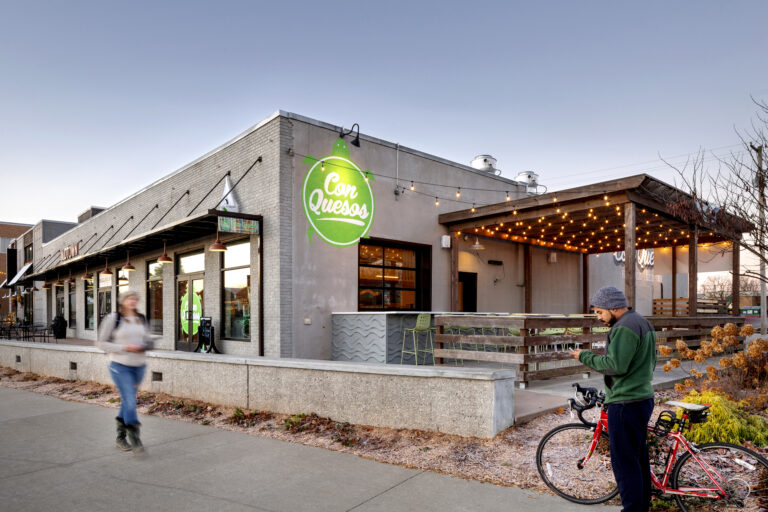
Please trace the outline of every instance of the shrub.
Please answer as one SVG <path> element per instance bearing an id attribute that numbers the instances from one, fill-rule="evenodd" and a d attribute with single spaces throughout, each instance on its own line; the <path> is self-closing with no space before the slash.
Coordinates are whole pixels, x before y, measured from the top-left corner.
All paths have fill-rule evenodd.
<path id="1" fill-rule="evenodd" d="M 700 393 L 693 389 L 683 400 L 690 403 L 710 405 L 710 414 L 707 422 L 699 424 L 694 424 L 686 437 L 693 442 L 700 443 L 714 441 L 727 442 L 739 444 L 745 441 L 750 441 L 759 446 L 764 446 L 768 444 L 768 426 L 762 417 L 748 413 L 745 409 L 745 404 L 731 400 L 722 393 L 714 391 L 707 391 Z"/>

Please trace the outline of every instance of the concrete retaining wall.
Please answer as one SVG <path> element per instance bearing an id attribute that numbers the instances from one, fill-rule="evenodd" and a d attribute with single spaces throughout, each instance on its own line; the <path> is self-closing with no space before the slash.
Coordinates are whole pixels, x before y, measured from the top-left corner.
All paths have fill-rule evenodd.
<path id="1" fill-rule="evenodd" d="M 467 436 L 492 437 L 514 422 L 514 391 L 515 371 L 470 368 L 424 367 L 290 359 L 275 359 L 156 351 L 149 353 L 148 372 L 141 389 L 220 404 L 290 414 L 313 412 L 336 420 L 365 425 L 430 430 Z M 74 346 L 6 341 L 0 341 L 0 365 L 21 371 L 74 380 L 83 380 L 112 384 L 107 367 L 107 356 L 95 347 Z"/>

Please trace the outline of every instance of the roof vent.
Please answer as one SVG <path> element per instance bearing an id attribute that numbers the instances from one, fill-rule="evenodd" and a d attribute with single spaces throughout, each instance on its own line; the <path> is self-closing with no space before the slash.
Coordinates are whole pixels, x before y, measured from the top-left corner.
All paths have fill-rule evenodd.
<path id="1" fill-rule="evenodd" d="M 501 171 L 495 167 L 497 160 L 490 155 L 486 154 L 477 155 L 470 163 L 470 166 L 474 169 L 498 175 Z"/>
<path id="2" fill-rule="evenodd" d="M 516 176 L 515 181 L 519 182 L 525 185 L 527 193 L 532 194 L 536 194 L 539 186 L 538 180 L 539 178 L 538 174 L 528 171 L 530 172 L 521 172 Z"/>

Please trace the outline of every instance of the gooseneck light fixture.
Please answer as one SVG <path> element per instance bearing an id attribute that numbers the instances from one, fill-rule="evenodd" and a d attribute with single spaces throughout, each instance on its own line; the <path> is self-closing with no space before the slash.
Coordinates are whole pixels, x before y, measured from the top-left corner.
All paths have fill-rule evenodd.
<path id="1" fill-rule="evenodd" d="M 88 268 L 86 263 L 85 268 L 85 272 L 82 278 L 84 281 L 88 281 L 93 279 L 93 274 L 88 272 Z"/>
<path id="2" fill-rule="evenodd" d="M 344 139 L 343 138 L 348 135 L 352 134 L 357 127 L 356 137 L 351 141 L 351 144 L 357 147 L 360 147 L 359 132 L 359 123 L 354 123 L 349 131 L 345 131 L 343 127 L 341 127 L 340 132 L 340 138 Z"/>
<path id="3" fill-rule="evenodd" d="M 209 251 L 214 252 L 226 252 L 227 250 L 226 246 L 223 245 L 220 240 L 220 235 L 218 229 L 217 230 L 216 237 L 216 241 L 209 247 Z"/>
<path id="4" fill-rule="evenodd" d="M 475 251 L 484 250 L 485 248 L 481 243 L 480 245 L 479 240 L 477 236 L 475 239 L 475 243 L 471 245 L 470 244 L 470 249 Z"/>
<path id="5" fill-rule="evenodd" d="M 128 251 L 127 253 L 126 260 L 126 264 L 120 269 L 127 272 L 135 271 L 135 267 L 131 265 L 130 260 L 130 255 Z"/>
<path id="6" fill-rule="evenodd" d="M 168 256 L 166 250 L 166 240 L 163 240 L 164 245 L 163 254 L 158 258 L 157 262 L 160 263 L 164 264 L 168 263 L 172 263 L 173 260 L 169 257 Z"/>
<path id="7" fill-rule="evenodd" d="M 69 276 L 66 282 L 68 284 L 75 284 L 77 280 L 73 279 L 71 269 L 69 271 Z"/>
<path id="8" fill-rule="evenodd" d="M 113 275 L 113 272 L 109 269 L 108 264 L 108 258 L 105 258 L 105 268 L 101 273 L 102 275 L 106 275 L 110 276 Z"/>

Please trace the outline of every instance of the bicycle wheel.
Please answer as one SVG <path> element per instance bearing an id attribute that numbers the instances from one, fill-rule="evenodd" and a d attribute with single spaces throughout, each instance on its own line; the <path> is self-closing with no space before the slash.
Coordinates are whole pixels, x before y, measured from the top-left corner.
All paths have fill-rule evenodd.
<path id="1" fill-rule="evenodd" d="M 676 489 L 695 488 L 707 488 L 713 493 L 718 493 L 713 481 L 704 470 L 705 468 L 728 495 L 720 499 L 704 498 L 685 495 L 675 495 L 675 499 L 683 512 L 691 512 L 703 510 L 748 511 L 764 510 L 768 505 L 768 461 L 760 455 L 746 448 L 733 444 L 716 442 L 698 445 L 697 457 L 702 461 L 703 467 L 687 452 L 678 460 L 671 474 L 671 486 Z"/>
<path id="2" fill-rule="evenodd" d="M 536 455 L 537 468 L 541 477 L 547 486 L 560 496 L 570 501 L 581 504 L 595 504 L 605 502 L 616 496 L 618 490 L 611 466 L 608 436 L 604 431 L 594 452 L 583 468 L 579 469 L 579 463 L 586 456 L 593 437 L 593 430 L 589 427 L 581 423 L 562 425 L 548 432 L 539 443 Z"/>

